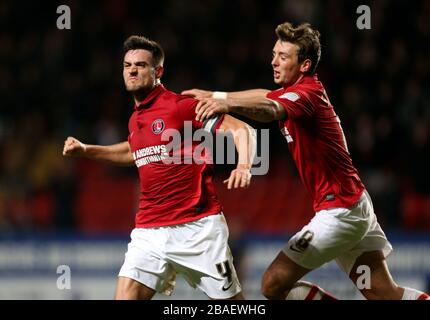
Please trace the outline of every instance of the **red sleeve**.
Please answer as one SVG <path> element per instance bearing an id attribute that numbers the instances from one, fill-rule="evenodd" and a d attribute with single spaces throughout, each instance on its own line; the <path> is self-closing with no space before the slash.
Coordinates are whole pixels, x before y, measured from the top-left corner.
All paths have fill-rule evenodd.
<path id="1" fill-rule="evenodd" d="M 192 121 L 193 129 L 198 129 L 202 128 L 210 132 L 215 133 L 222 123 L 225 114 L 218 115 L 211 118 L 202 122 L 195 120 L 196 113 L 195 112 L 195 108 L 198 102 L 196 99 L 188 97 L 181 98 L 178 102 L 178 112 L 180 117 L 182 121 Z"/>
<path id="2" fill-rule="evenodd" d="M 294 119 L 302 118 L 307 117 L 311 117 L 314 113 L 314 107 L 309 98 L 307 92 L 300 90 L 294 90 L 281 93 L 277 90 L 271 92 L 267 94 L 267 98 L 278 103 L 285 109 L 287 114 L 287 118 Z"/>
<path id="3" fill-rule="evenodd" d="M 131 146 L 131 139 L 135 131 L 139 129 L 135 128 L 136 118 L 136 111 L 134 111 L 129 120 L 128 126 L 129 130 L 129 134 L 127 138 L 127 140 Z"/>

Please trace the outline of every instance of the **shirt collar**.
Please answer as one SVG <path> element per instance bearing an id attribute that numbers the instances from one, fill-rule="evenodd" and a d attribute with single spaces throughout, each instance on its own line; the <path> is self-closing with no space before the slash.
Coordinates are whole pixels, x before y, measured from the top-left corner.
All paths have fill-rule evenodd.
<path id="1" fill-rule="evenodd" d="M 318 81 L 318 78 L 317 73 L 312 74 L 314 75 L 306 75 L 301 78 L 296 84 L 302 83 L 306 83 Z"/>
<path id="2" fill-rule="evenodd" d="M 163 92 L 166 91 L 165 87 L 161 84 L 159 84 L 152 89 L 142 101 L 137 104 L 135 104 L 134 109 L 136 110 L 147 107 L 155 98 Z"/>
<path id="3" fill-rule="evenodd" d="M 284 90 L 286 90 L 290 87 L 292 87 L 302 83 L 312 83 L 318 81 L 318 78 L 317 73 L 312 74 L 314 75 L 305 75 L 298 81 L 292 85 L 285 87 L 284 86 Z"/>

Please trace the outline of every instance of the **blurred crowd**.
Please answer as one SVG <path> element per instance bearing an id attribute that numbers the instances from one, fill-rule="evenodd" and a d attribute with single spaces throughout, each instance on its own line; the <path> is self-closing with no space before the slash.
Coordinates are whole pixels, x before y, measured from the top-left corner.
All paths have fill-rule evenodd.
<path id="1" fill-rule="evenodd" d="M 321 31 L 322 55 L 318 73 L 341 120 L 353 159 L 373 199 L 379 218 L 384 226 L 402 230 L 430 230 L 429 138 L 430 122 L 430 45 L 430 1 L 368 1 L 371 11 L 371 30 L 358 30 L 356 24 L 358 2 L 335 0 L 215 1 L 168 0 L 162 1 L 46 1 L 22 3 L 10 0 L 1 0 L 0 8 L 0 232 L 91 231 L 91 227 L 84 229 L 80 208 L 90 208 L 81 191 L 94 192 L 99 202 L 122 201 L 119 197 L 102 198 L 101 188 L 116 188 L 110 181 L 124 181 L 137 202 L 137 171 L 133 168 L 93 167 L 85 161 L 64 159 L 61 154 L 64 140 L 69 134 L 93 144 L 110 144 L 125 140 L 128 134 L 127 123 L 132 110 L 132 101 L 124 89 L 122 81 L 122 42 L 131 34 L 145 35 L 161 43 L 166 53 L 164 84 L 168 89 L 178 92 L 193 87 L 228 91 L 259 87 L 274 89 L 270 61 L 276 25 L 285 21 L 310 22 Z M 281 134 L 276 131 L 276 124 L 263 125 L 252 122 L 258 128 L 272 129 L 270 147 L 271 167 L 269 176 L 254 178 L 258 182 L 271 178 L 275 170 L 288 170 L 290 181 L 298 179 Z M 110 223 L 108 230 L 97 231 L 121 232 L 131 227 L 136 203 L 129 205 L 117 214 L 127 223 Z M 71 30 L 58 30 L 56 8 L 62 4 L 69 5 L 71 10 Z M 272 219 L 269 212 L 259 216 L 263 220 Z M 236 201 L 223 192 L 224 202 Z M 264 199 L 271 203 L 269 187 Z M 95 186 L 94 179 L 102 182 Z"/>

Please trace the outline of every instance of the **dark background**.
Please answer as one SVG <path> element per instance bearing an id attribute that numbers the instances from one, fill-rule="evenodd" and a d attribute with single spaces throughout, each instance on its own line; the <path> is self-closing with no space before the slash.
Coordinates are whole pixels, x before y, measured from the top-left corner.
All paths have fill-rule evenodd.
<path id="1" fill-rule="evenodd" d="M 429 78 L 430 2 L 426 1 L 273 1 L 57 1 L 24 2 L 1 0 L 0 5 L 0 234 L 55 233 L 75 232 L 97 234 L 128 234 L 133 225 L 138 196 L 137 172 L 135 168 L 115 168 L 83 160 L 65 159 L 61 155 L 64 139 L 71 134 L 87 143 L 108 144 L 124 141 L 128 134 L 127 123 L 132 111 L 132 100 L 125 91 L 122 80 L 122 43 L 131 34 L 144 35 L 161 43 L 166 53 L 165 72 L 162 82 L 169 89 L 177 92 L 194 87 L 229 91 L 260 87 L 275 90 L 270 63 L 272 47 L 276 39 L 274 29 L 281 22 L 309 22 L 321 31 L 322 55 L 318 73 L 341 120 L 353 160 L 373 199 L 377 215 L 384 229 L 406 231 L 430 231 L 429 138 L 430 109 Z M 271 128 L 269 175 L 255 177 L 249 190 L 228 192 L 219 181 L 226 178 L 231 167 L 217 166 L 217 186 L 233 236 L 252 234 L 279 234 L 295 231 L 312 217 L 311 206 L 287 150 L 287 145 L 275 124 L 265 125 L 249 122 L 257 128 Z M 359 30 L 356 26 L 357 6 L 365 3 L 371 7 L 371 30 Z M 71 30 L 58 30 L 56 8 L 63 3 L 71 7 Z"/>

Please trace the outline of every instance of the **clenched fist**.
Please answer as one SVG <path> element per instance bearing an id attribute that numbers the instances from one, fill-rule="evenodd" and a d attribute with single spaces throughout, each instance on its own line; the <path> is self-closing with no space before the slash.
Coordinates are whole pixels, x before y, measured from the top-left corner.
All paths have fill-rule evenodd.
<path id="1" fill-rule="evenodd" d="M 86 145 L 81 142 L 75 138 L 73 137 L 69 137 L 65 140 L 64 145 L 63 152 L 63 156 L 81 156 L 85 154 L 86 150 Z"/>

